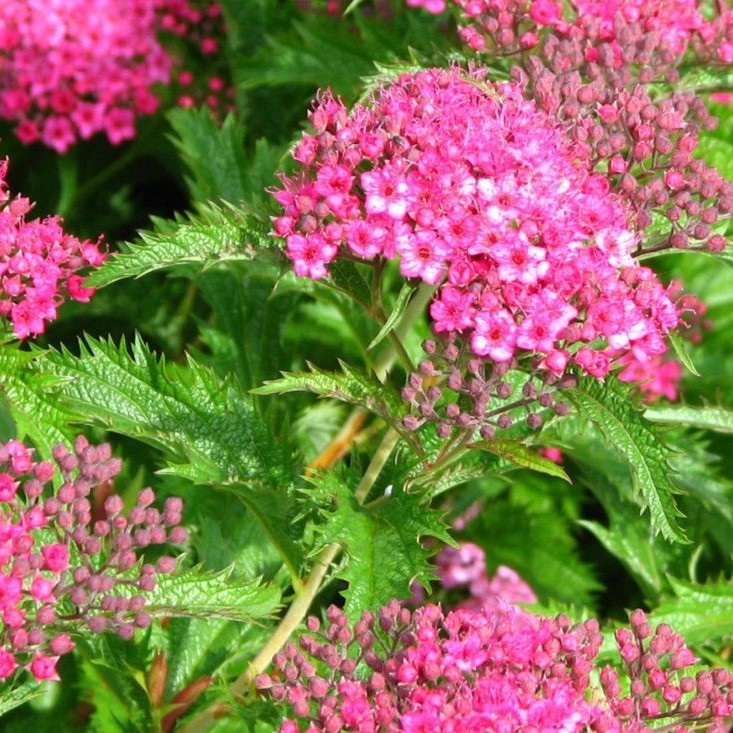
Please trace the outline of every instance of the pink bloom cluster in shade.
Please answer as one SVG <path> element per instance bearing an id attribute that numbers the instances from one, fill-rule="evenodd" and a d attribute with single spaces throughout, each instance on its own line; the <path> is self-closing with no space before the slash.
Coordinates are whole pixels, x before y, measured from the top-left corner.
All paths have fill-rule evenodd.
<path id="1" fill-rule="evenodd" d="M 11 198 L 6 185 L 7 161 L 0 161 L 0 316 L 10 320 L 15 333 L 20 339 L 44 333 L 46 323 L 57 318 L 57 309 L 67 296 L 80 302 L 88 302 L 95 290 L 84 286 L 79 270 L 100 265 L 106 256 L 101 250 L 98 242 L 81 241 L 63 232 L 59 217 L 47 217 L 43 219 L 27 220 L 25 215 L 32 209 L 29 200 L 21 197 Z"/>
<path id="2" fill-rule="evenodd" d="M 4 0 L 0 5 L 0 118 L 16 124 L 16 135 L 25 143 L 40 141 L 62 154 L 78 141 L 103 132 L 113 145 L 135 137 L 137 117 L 153 114 L 160 107 L 155 85 L 168 84 L 176 61 L 161 42 L 161 32 L 188 37 L 209 60 L 218 53 L 220 41 L 207 33 L 207 24 L 221 24 L 218 5 L 208 2 L 201 11 L 196 0 L 56 0 Z M 205 103 L 218 107 L 229 92 L 229 85 L 215 73 L 206 83 Z"/>
<path id="3" fill-rule="evenodd" d="M 524 99 L 519 84 L 492 85 L 480 69 L 468 75 L 456 68 L 405 74 L 350 112 L 328 93 L 323 94 L 309 117 L 315 133 L 305 135 L 292 153 L 301 168 L 274 194 L 285 214 L 275 220 L 275 232 L 285 239 L 296 274 L 317 279 L 327 275 L 329 263 L 338 257 L 399 259 L 402 276 L 441 286 L 430 309 L 436 333 L 458 334 L 469 342 L 474 353 L 500 364 L 527 354 L 539 356 L 545 369 L 560 376 L 572 361 L 591 376 L 602 377 L 610 370 L 612 353 L 631 351 L 643 362 L 665 351 L 664 335 L 678 324 L 677 310 L 652 271 L 631 258 L 637 240 L 622 202 L 610 192 L 606 177 L 591 175 L 552 118 Z"/>
<path id="4" fill-rule="evenodd" d="M 461 603 L 460 607 L 479 609 L 486 606 L 498 607 L 502 604 L 536 603 L 538 599 L 531 587 L 522 579 L 516 571 L 506 565 L 499 565 L 493 577 L 489 577 L 484 549 L 473 543 L 463 542 L 456 548 L 447 546 L 440 551 L 435 559 L 438 574 L 442 586 L 447 589 L 467 589 L 470 595 L 468 600 Z"/>
<path id="5" fill-rule="evenodd" d="M 151 506 L 155 496 L 151 488 L 141 491 L 136 506 L 125 517 L 121 497 L 109 495 L 94 522 L 89 497 L 94 488 L 113 479 L 121 469 L 120 461 L 111 457 L 110 445 L 92 446 L 81 436 L 76 440 L 73 452 L 60 445 L 53 450 L 55 463 L 35 461 L 32 450 L 16 439 L 0 445 L 0 657 L 0 681 L 10 677 L 20 669 L 27 669 L 38 680 L 57 679 L 56 662 L 75 647 L 70 635 L 83 623 L 93 632 L 113 631 L 126 640 L 132 637 L 136 627 L 145 628 L 152 622 L 145 610 L 144 592 L 154 590 L 157 573 L 170 573 L 176 564 L 172 557 L 162 556 L 156 566 L 139 563 L 137 552 L 149 545 L 186 541 L 186 530 L 180 527 L 182 500 L 169 497 L 162 513 Z M 49 488 L 56 477 L 60 478 L 58 491 Z"/>
<path id="6" fill-rule="evenodd" d="M 161 16 L 160 25 L 165 32 L 181 38 L 186 50 L 177 66 L 173 86 L 178 98 L 178 105 L 187 108 L 204 103 L 218 118 L 233 110 L 234 89 L 231 81 L 227 62 L 221 51 L 227 35 L 220 4 L 203 0 L 164 0 L 164 11 Z"/>
<path id="7" fill-rule="evenodd" d="M 341 610 L 330 606 L 324 626 L 315 618 L 308 619 L 308 633 L 275 657 L 273 673 L 260 675 L 255 684 L 276 700 L 287 702 L 295 718 L 283 722 L 280 733 L 347 731 L 391 733 L 457 733 L 487 731 L 498 733 L 581 732 L 640 733 L 657 729 L 725 731 L 733 700 L 733 676 L 725 669 L 690 670 L 698 662 L 681 637 L 664 623 L 653 631 L 643 610 L 631 614 L 631 627 L 617 631 L 618 666 L 597 666 L 596 658 L 603 640 L 596 620 L 573 625 L 566 616 L 545 619 L 510 606 L 443 612 L 438 606 L 426 606 L 411 613 L 394 600 L 375 615 L 366 612 L 352 628 Z"/>
<path id="8" fill-rule="evenodd" d="M 158 27 L 157 0 L 60 0 L 50 3 L 45 0 L 3 0 L 0 9 L 0 117 L 16 123 L 16 134 L 25 143 L 39 140 L 62 154 L 77 141 L 104 131 L 111 142 L 117 144 L 134 136 L 136 116 L 152 114 L 159 105 L 152 86 L 169 80 L 171 60 L 156 37 Z"/>

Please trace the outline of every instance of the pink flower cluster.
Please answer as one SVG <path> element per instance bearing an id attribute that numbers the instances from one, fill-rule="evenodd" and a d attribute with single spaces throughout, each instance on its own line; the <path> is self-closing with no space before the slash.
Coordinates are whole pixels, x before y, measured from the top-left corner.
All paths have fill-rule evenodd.
<path id="1" fill-rule="evenodd" d="M 602 641 L 595 621 L 573 627 L 565 618 L 541 619 L 509 606 L 495 611 L 456 610 L 444 615 L 438 606 L 428 605 L 411 613 L 394 601 L 380 610 L 378 617 L 366 612 L 351 630 L 344 614 L 333 606 L 327 612 L 328 625 L 322 632 L 316 618 L 308 621 L 309 632 L 299 641 L 300 651 L 291 643 L 275 660 L 275 674 L 258 676 L 257 686 L 277 699 L 286 699 L 297 717 L 307 719 L 310 731 L 401 731 L 405 733 L 482 730 L 511 731 L 518 730 L 573 731 L 591 723 L 596 716 L 595 708 L 584 699 L 592 663 Z M 283 723 L 281 733 L 294 733 L 300 729 L 294 720 Z"/>
<path id="2" fill-rule="evenodd" d="M 7 161 L 0 161 L 0 316 L 9 319 L 19 339 L 44 333 L 46 323 L 57 318 L 57 309 L 66 295 L 79 302 L 88 302 L 95 290 L 83 286 L 83 279 L 78 273 L 82 268 L 99 265 L 106 259 L 97 242 L 81 241 L 63 232 L 59 217 L 51 217 L 27 221 L 26 216 L 32 206 L 28 199 L 19 197 L 11 199 L 6 185 Z"/>
<path id="3" fill-rule="evenodd" d="M 178 105 L 189 108 L 203 103 L 220 118 L 233 109 L 234 89 L 232 85 L 226 59 L 221 52 L 225 39 L 226 31 L 220 6 L 216 3 L 205 0 L 165 0 L 165 11 L 161 17 L 160 24 L 163 30 L 183 40 L 186 52 L 181 54 L 183 67 L 179 65 L 175 78 L 175 89 L 178 95 Z"/>
<path id="4" fill-rule="evenodd" d="M 126 640 L 132 637 L 136 627 L 145 628 L 152 622 L 145 610 L 144 592 L 154 590 L 156 572 L 170 573 L 176 564 L 172 557 L 160 557 L 156 566 L 139 563 L 137 551 L 154 544 L 186 542 L 187 532 L 180 526 L 182 506 L 181 499 L 169 498 L 162 513 L 150 506 L 156 496 L 151 489 L 143 489 L 128 517 L 122 514 L 123 502 L 119 496 L 109 495 L 94 522 L 89 496 L 94 488 L 111 480 L 120 472 L 120 462 L 112 457 L 109 445 L 91 446 L 85 438 L 78 437 L 72 453 L 59 444 L 53 451 L 57 468 L 51 462 L 35 462 L 32 451 L 16 439 L 0 445 L 0 669 L 0 681 L 13 675 L 19 669 L 28 669 L 37 680 L 57 679 L 56 666 L 59 657 L 73 650 L 71 635 L 83 622 L 92 632 L 113 631 Z M 61 479 L 58 491 L 48 489 L 58 473 Z"/>
<path id="5" fill-rule="evenodd" d="M 540 357 L 543 369 L 560 376 L 571 362 L 592 376 L 603 377 L 610 370 L 612 353 L 631 351 L 643 362 L 665 351 L 664 335 L 679 323 L 676 309 L 651 269 L 639 266 L 631 256 L 637 242 L 628 213 L 604 177 L 591 175 L 552 118 L 524 99 L 521 85 L 491 85 L 480 70 L 467 75 L 456 68 L 402 75 L 393 85 L 380 89 L 367 104 L 357 105 L 351 114 L 329 94 L 323 94 L 309 117 L 315 133 L 305 135 L 292 154 L 302 167 L 274 195 L 286 212 L 274 221 L 276 233 L 287 239 L 287 251 L 297 274 L 317 279 L 327 275 L 329 263 L 339 256 L 366 260 L 399 258 L 401 275 L 441 287 L 430 309 L 436 333 L 460 333 L 476 355 L 503 364 L 528 353 Z"/>
<path id="6" fill-rule="evenodd" d="M 207 23 L 221 25 L 219 6 L 210 2 L 202 12 L 187 0 L 58 0 L 50 4 L 45 0 L 4 0 L 0 5 L 0 118 L 16 123 L 16 135 L 25 143 L 40 141 L 62 154 L 79 140 L 104 132 L 113 145 L 134 138 L 137 117 L 153 114 L 160 104 L 154 86 L 169 83 L 175 61 L 158 37 L 162 31 L 181 36 L 190 35 L 203 54 L 209 58 L 219 51 L 219 41 L 205 32 Z M 220 107 L 220 95 L 229 93 L 228 85 L 216 74 L 208 82 L 207 103 Z"/>
<path id="7" fill-rule="evenodd" d="M 103 130 L 114 145 L 134 137 L 136 116 L 152 114 L 159 105 L 151 87 L 169 80 L 171 60 L 157 39 L 157 0 L 64 0 L 50 4 L 44 0 L 3 0 L 0 9 L 0 117 L 17 123 L 16 134 L 25 143 L 40 140 L 62 154 L 80 138 L 86 139 Z"/>
<path id="8" fill-rule="evenodd" d="M 671 358 L 667 355 L 655 357 L 645 362 L 639 362 L 631 353 L 627 353 L 619 359 L 618 364 L 624 368 L 617 374 L 620 381 L 637 383 L 637 387 L 644 396 L 646 402 L 651 403 L 662 397 L 674 402 L 678 398 L 680 384 L 683 374 L 683 366 L 677 359 Z M 708 306 L 693 295 L 685 295 L 678 300 L 680 314 L 682 315 L 680 335 L 695 345 L 701 341 L 703 332 L 711 328 L 712 324 L 704 317 Z M 669 287 L 682 291 L 682 283 L 676 282 Z"/>
<path id="9" fill-rule="evenodd" d="M 564 35 L 577 32 L 589 23 L 598 23 L 597 30 L 604 41 L 616 41 L 619 21 L 638 24 L 646 31 L 657 33 L 662 41 L 676 53 L 683 53 L 694 33 L 706 25 L 695 0 L 667 0 L 651 3 L 640 0 L 575 0 L 572 11 L 566 13 L 558 0 L 452 0 L 461 9 L 464 19 L 476 22 L 482 31 L 488 34 L 499 49 L 516 42 L 524 49 L 533 48 L 539 42 L 542 29 L 548 27 Z M 470 26 L 461 30 L 464 40 L 475 50 L 483 50 L 486 46 L 475 27 Z M 622 49 L 616 44 L 615 49 L 620 58 Z"/>
<path id="10" fill-rule="evenodd" d="M 258 676 L 257 686 L 276 700 L 287 701 L 295 717 L 304 721 L 304 729 L 293 719 L 284 720 L 280 733 L 348 731 L 418 733 L 480 731 L 639 733 L 656 729 L 690 731 L 702 729 L 724 732 L 733 702 L 733 676 L 726 669 L 702 670 L 693 676 L 688 670 L 697 661 L 681 637 L 663 623 L 653 633 L 643 610 L 631 614 L 631 627 L 616 632 L 620 669 L 608 666 L 598 670 L 595 660 L 603 640 L 596 620 L 574 625 L 564 616 L 543 619 L 510 606 L 443 612 L 436 606 L 426 606 L 411 613 L 394 600 L 375 616 L 368 612 L 351 628 L 344 613 L 332 606 L 328 610 L 324 629 L 316 618 L 308 619 L 308 633 L 275 657 L 273 673 Z"/>
<path id="11" fill-rule="evenodd" d="M 498 607 L 503 604 L 536 603 L 538 599 L 531 587 L 510 567 L 503 565 L 498 566 L 493 577 L 489 577 L 486 565 L 486 558 L 484 550 L 474 543 L 462 542 L 458 548 L 446 547 L 439 552 L 435 559 L 438 574 L 442 587 L 448 589 L 467 589 L 471 595 L 468 600 L 460 604 L 460 607 L 479 609 L 485 607 Z"/>

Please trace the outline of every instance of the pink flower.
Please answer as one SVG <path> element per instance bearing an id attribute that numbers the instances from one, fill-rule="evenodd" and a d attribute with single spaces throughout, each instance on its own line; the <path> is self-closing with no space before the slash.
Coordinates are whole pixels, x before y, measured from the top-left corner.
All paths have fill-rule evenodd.
<path id="1" fill-rule="evenodd" d="M 533 0 L 530 12 L 530 16 L 539 26 L 552 25 L 561 17 L 562 8 L 560 4 L 551 0 Z"/>
<path id="2" fill-rule="evenodd" d="M 12 675 L 17 668 L 17 663 L 13 654 L 3 649 L 0 649 L 0 679 L 6 679 Z"/>
<path id="3" fill-rule="evenodd" d="M 510 315 L 502 310 L 494 312 L 479 312 L 476 317 L 476 326 L 471 339 L 471 345 L 474 352 L 480 356 L 486 356 L 499 363 L 508 361 L 513 357 L 516 341 L 516 325 Z"/>
<path id="4" fill-rule="evenodd" d="M 447 248 L 441 238 L 427 230 L 421 230 L 412 235 L 408 235 L 399 239 L 397 243 L 397 252 L 401 255 L 400 266 L 400 271 L 406 278 L 419 278 L 430 284 L 436 284 L 443 278 Z"/>
<path id="5" fill-rule="evenodd" d="M 60 543 L 54 543 L 56 544 L 46 545 L 41 548 L 41 551 L 46 569 L 58 573 L 66 569 L 69 564 L 69 553 L 67 545 Z"/>
<path id="6" fill-rule="evenodd" d="M 294 269 L 297 275 L 318 279 L 325 277 L 327 273 L 326 266 L 330 261 L 334 259 L 338 251 L 336 246 L 328 243 L 324 238 L 316 234 L 305 236 L 294 234 L 288 237 L 288 256 L 294 261 Z"/>
<path id="7" fill-rule="evenodd" d="M 55 668 L 59 658 L 58 656 L 51 657 L 38 654 L 34 658 L 30 666 L 31 672 L 37 681 L 54 680 L 61 680 Z"/>

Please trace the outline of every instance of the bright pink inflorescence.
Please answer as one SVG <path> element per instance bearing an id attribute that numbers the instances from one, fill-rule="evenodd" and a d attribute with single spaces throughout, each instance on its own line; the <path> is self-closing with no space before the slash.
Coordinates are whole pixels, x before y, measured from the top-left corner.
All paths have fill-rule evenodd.
<path id="1" fill-rule="evenodd" d="M 35 461 L 32 450 L 16 439 L 0 445 L 0 644 L 0 679 L 6 679 L 20 669 L 28 669 L 37 680 L 58 679 L 56 665 L 58 658 L 75 647 L 70 635 L 83 625 L 93 632 L 112 631 L 124 639 L 132 638 L 135 628 L 147 628 L 151 622 L 144 594 L 155 589 L 157 573 L 169 573 L 176 567 L 174 558 L 161 556 L 155 565 L 140 563 L 137 552 L 151 545 L 186 542 L 188 532 L 180 526 L 182 505 L 180 498 L 167 498 L 163 512 L 151 507 L 156 495 L 150 488 L 143 489 L 128 515 L 123 514 L 123 501 L 118 495 L 108 495 L 103 506 L 94 511 L 89 498 L 94 488 L 112 480 L 120 472 L 120 461 L 111 457 L 110 445 L 91 446 L 84 437 L 77 438 L 72 452 L 60 444 L 52 451 L 56 463 Z M 59 473 L 62 480 L 58 491 L 49 487 Z"/>
<path id="2" fill-rule="evenodd" d="M 280 733 L 346 731 L 411 733 L 481 731 L 564 731 L 648 731 L 661 722 L 681 731 L 693 730 L 702 724 L 723 732 L 733 698 L 730 674 L 724 668 L 688 675 L 684 671 L 697 661 L 680 636 L 663 624 L 653 634 L 644 613 L 638 609 L 631 615 L 631 628 L 616 633 L 622 672 L 608 666 L 599 670 L 601 685 L 596 688 L 593 675 L 602 639 L 596 620 L 574 625 L 563 615 L 554 619 L 535 616 L 508 605 L 477 610 L 459 609 L 444 614 L 439 606 L 426 606 L 411 613 L 394 600 L 375 615 L 366 612 L 352 628 L 343 612 L 333 606 L 328 609 L 324 629 L 316 618 L 308 619 L 308 633 L 275 657 L 273 673 L 258 676 L 257 687 L 275 699 L 287 702 L 296 718 L 284 721 Z"/>
<path id="3" fill-rule="evenodd" d="M 600 378 L 609 372 L 612 356 L 631 351 L 642 363 L 666 351 L 664 336 L 678 324 L 677 310 L 651 269 L 638 265 L 631 255 L 637 244 L 632 218 L 620 199 L 610 192 L 607 178 L 590 173 L 553 119 L 524 98 L 521 85 L 490 85 L 482 71 L 430 70 L 401 76 L 393 85 L 380 89 L 366 105 L 359 105 L 351 112 L 328 94 L 322 94 L 310 117 L 315 134 L 306 134 L 293 153 L 302 168 L 274 194 L 286 212 L 275 221 L 276 232 L 287 239 L 287 252 L 298 275 L 321 279 L 336 257 L 399 259 L 403 276 L 440 286 L 430 310 L 436 334 L 459 334 L 477 355 L 500 365 L 526 354 L 541 359 L 540 368 L 560 377 L 572 362 L 584 372 Z"/>
<path id="4" fill-rule="evenodd" d="M 77 301 L 88 302 L 95 290 L 84 286 L 79 270 L 100 265 L 106 259 L 97 242 L 81 241 L 63 232 L 60 218 L 48 217 L 43 219 L 25 220 L 32 206 L 28 199 L 19 197 L 11 198 L 6 185 L 7 161 L 0 161 L 0 316 L 9 319 L 18 338 L 38 335 L 44 332 L 46 323 L 57 318 L 57 309 L 67 295 Z"/>
<path id="5" fill-rule="evenodd" d="M 0 118 L 16 123 L 16 134 L 25 143 L 40 141 L 62 154 L 77 141 L 103 131 L 114 145 L 134 137 L 136 117 L 153 114 L 160 105 L 154 85 L 168 84 L 175 61 L 161 43 L 159 35 L 162 30 L 179 34 L 197 28 L 204 15 L 186 0 L 59 0 L 51 4 L 44 0 L 3 0 L 0 9 Z M 218 41 L 204 36 L 200 42 L 205 53 L 212 54 L 218 52 Z M 208 94 L 218 98 L 224 86 L 220 78 Z M 217 13 L 218 5 L 205 13 Z"/>

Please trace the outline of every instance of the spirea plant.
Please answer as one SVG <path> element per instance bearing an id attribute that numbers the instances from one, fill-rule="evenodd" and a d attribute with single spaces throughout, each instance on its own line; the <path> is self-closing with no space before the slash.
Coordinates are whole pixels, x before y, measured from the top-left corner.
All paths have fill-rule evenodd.
<path id="1" fill-rule="evenodd" d="M 0 4 L 0 722 L 3 731 L 378 733 L 728 731 L 733 724 L 733 458 L 732 245 L 733 171 L 733 10 L 714 0 L 308 0 L 5 1 Z"/>

